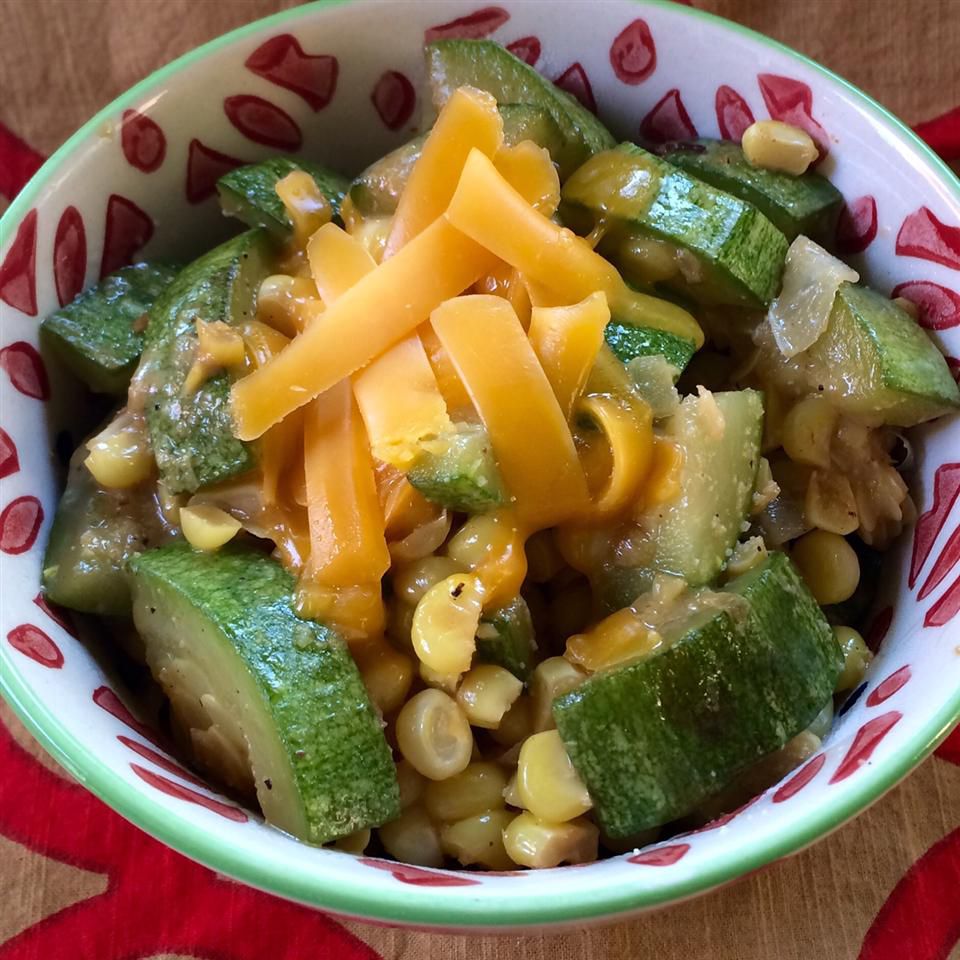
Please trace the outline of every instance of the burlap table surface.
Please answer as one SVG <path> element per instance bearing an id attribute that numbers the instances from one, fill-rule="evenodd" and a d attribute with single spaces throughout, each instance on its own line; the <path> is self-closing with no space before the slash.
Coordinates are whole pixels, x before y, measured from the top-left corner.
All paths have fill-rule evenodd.
<path id="1" fill-rule="evenodd" d="M 216 878 L 145 839 L 77 787 L 68 783 L 3 706 L 0 710 L 0 960 L 133 960 L 190 956 L 202 960 L 341 958 L 531 960 L 576 958 L 734 958 L 752 960 L 862 957 L 866 960 L 960 960 L 960 733 L 895 790 L 856 820 L 812 848 L 714 894 L 628 922 L 558 935 L 463 937 L 333 922 Z M 0 0 L 0 123 L 38 151 L 47 155 L 96 110 L 157 67 L 209 38 L 294 3 L 284 0 Z M 791 44 L 852 80 L 913 125 L 960 106 L 960 0 L 695 0 L 696 4 Z M 58 842 L 58 825 L 70 824 L 70 844 Z M 267 940 L 249 933 L 258 925 L 273 929 Z M 99 861 L 88 852 L 110 850 Z"/>

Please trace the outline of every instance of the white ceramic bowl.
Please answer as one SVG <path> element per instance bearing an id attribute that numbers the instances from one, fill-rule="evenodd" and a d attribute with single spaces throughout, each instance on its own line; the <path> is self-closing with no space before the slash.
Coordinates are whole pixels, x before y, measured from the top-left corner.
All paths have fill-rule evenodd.
<path id="1" fill-rule="evenodd" d="M 699 833 L 581 868 L 502 874 L 430 871 L 305 846 L 263 824 L 259 817 L 186 777 L 127 711 L 100 666 L 38 598 L 40 561 L 58 493 L 53 448 L 80 401 L 77 388 L 37 354 L 38 318 L 134 255 L 190 258 L 230 229 L 219 215 L 212 184 L 226 168 L 279 150 L 299 151 L 350 173 L 411 135 L 425 105 L 421 49 L 425 35 L 489 36 L 504 42 L 573 92 L 595 102 L 612 129 L 624 136 L 737 135 L 750 118 L 771 115 L 805 126 L 830 151 L 823 167 L 849 201 L 842 240 L 856 267 L 878 288 L 914 298 L 948 354 L 960 350 L 960 183 L 904 126 L 843 80 L 776 43 L 701 12 L 663 2 L 502 0 L 479 11 L 471 0 L 310 3 L 234 32 L 186 56 L 133 88 L 88 123 L 49 160 L 0 221 L 0 570 L 0 688 L 41 742 L 78 779 L 122 814 L 171 846 L 224 873 L 288 897 L 345 914 L 435 927 L 496 928 L 580 922 L 645 909 L 707 890 L 811 843 L 868 805 L 919 763 L 960 716 L 960 634 L 950 622 L 960 605 L 958 518 L 960 419 L 916 431 L 918 525 L 890 555 L 875 634 L 887 635 L 865 682 L 819 752 L 801 770 L 744 809 Z"/>

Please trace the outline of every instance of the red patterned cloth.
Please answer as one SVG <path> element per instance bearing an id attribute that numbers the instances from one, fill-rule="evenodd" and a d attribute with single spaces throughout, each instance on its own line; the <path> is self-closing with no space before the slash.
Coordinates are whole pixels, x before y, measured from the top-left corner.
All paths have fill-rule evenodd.
<path id="1" fill-rule="evenodd" d="M 720 892 L 625 924 L 545 938 L 463 938 L 344 923 L 231 882 L 175 854 L 127 823 L 53 767 L 4 707 L 0 712 L 0 936 L 0 960 L 142 960 L 183 956 L 207 960 L 427 958 L 478 955 L 496 960 L 639 957 L 654 948 L 662 960 L 700 956 L 745 958 L 824 957 L 869 960 L 946 960 L 960 951 L 960 730 L 919 771 L 865 814 L 814 848 Z M 290 0 L 240 0 L 230 5 L 167 0 L 163 19 L 139 0 L 0 0 L 6 57 L 0 63 L 0 136 L 0 210 L 16 194 L 44 159 L 22 136 L 48 151 L 108 98 L 179 52 L 244 21 L 290 4 Z M 918 124 L 918 132 L 949 161 L 960 160 L 960 106 L 960 89 L 953 60 L 960 36 L 954 0 L 925 0 L 906 8 L 892 0 L 869 0 L 881 26 L 862 20 L 867 41 L 837 41 L 827 52 L 818 46 L 830 23 L 846 23 L 868 9 L 868 0 L 813 0 L 784 7 L 755 0 L 696 1 L 788 40 L 866 86 L 910 119 L 919 120 L 936 111 L 914 109 L 930 103 L 947 112 Z M 264 118 L 262 105 L 237 96 L 231 120 L 252 137 L 270 135 L 281 149 L 294 149 L 299 131 L 278 114 Z M 944 257 L 960 256 L 960 239 L 922 208 L 901 229 L 897 247 L 941 250 Z M 131 163 L 147 171 L 163 160 L 164 138 L 148 118 L 132 116 L 125 125 L 123 146 Z M 408 120 L 412 99 L 407 78 L 387 70 L 374 91 L 374 103 L 386 126 L 400 127 Z M 696 135 L 679 95 L 672 90 L 646 115 L 643 132 L 655 138 Z M 621 80 L 638 83 L 651 67 L 648 39 L 631 33 L 610 54 Z M 864 248 L 876 230 L 875 213 L 867 196 L 849 204 L 839 238 L 850 253 Z M 781 77 L 765 77 L 762 90 L 769 112 L 803 122 L 816 138 L 816 123 Z M 20 353 L 0 357 L 0 364 L 25 392 L 42 397 L 47 389 L 41 368 Z M 923 305 L 930 325 L 953 323 L 960 305 L 927 288 L 903 291 Z M 70 37 L 98 35 L 123 38 L 108 61 L 73 55 Z M 717 98 L 722 127 L 733 136 L 753 119 L 733 90 Z M 198 197 L 233 159 L 219 154 L 190 157 Z M 590 107 L 594 103 L 589 81 L 575 63 L 557 81 Z M 36 520 L 28 504 L 20 505 L 2 536 L 29 537 Z M 905 38 L 915 43 L 908 65 L 874 73 Z M 16 453 L 0 426 L 0 477 L 17 469 Z M 0 287 L 8 303 L 28 294 L 15 286 L 16 271 L 3 264 Z M 469 17 L 443 27 L 460 35 L 490 26 Z M 514 43 L 517 55 L 536 60 L 540 43 L 533 36 Z M 62 300 L 74 295 L 76 282 L 65 255 Z M 943 597 L 950 610 L 931 608 L 930 616 L 955 612 L 960 590 Z M 952 69 L 931 79 L 927 67 L 943 61 Z M 269 73 L 275 60 L 267 50 L 256 66 Z M 925 540 L 922 516 L 916 540 L 922 553 Z M 38 89 L 49 91 L 47 100 L 37 103 Z M 945 491 L 954 478 L 937 476 Z M 322 97 L 322 82 L 307 92 Z"/>

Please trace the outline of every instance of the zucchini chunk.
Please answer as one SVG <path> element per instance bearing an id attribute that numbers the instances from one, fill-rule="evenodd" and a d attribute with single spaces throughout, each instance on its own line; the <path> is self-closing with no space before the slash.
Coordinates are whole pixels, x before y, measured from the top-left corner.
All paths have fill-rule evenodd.
<path id="1" fill-rule="evenodd" d="M 801 234 L 828 246 L 832 243 L 837 222 L 843 203 L 843 196 L 826 178 L 812 171 L 799 176 L 754 166 L 745 157 L 739 144 L 718 140 L 700 139 L 694 141 L 669 144 L 663 155 L 666 160 L 703 181 L 754 205 L 791 241 Z"/>
<path id="2" fill-rule="evenodd" d="M 790 560 L 782 553 L 771 553 L 764 562 L 722 588 L 744 600 L 743 610 L 700 611 L 691 623 L 679 628 L 672 644 L 658 655 L 595 674 L 574 690 L 554 700 L 552 710 L 570 759 L 589 791 L 599 823 L 609 837 L 625 837 L 683 816 L 731 781 L 738 772 L 780 747 L 811 724 L 833 691 L 844 657 L 824 616 Z"/>
<path id="3" fill-rule="evenodd" d="M 138 377 L 147 388 L 146 415 L 151 443 L 162 480 L 172 493 L 189 492 L 243 472 L 253 465 L 248 447 L 234 436 L 229 404 L 230 380 L 224 372 L 210 378 L 188 397 L 184 395 L 184 386 L 195 357 L 197 339 L 196 320 L 221 321 L 234 325 L 253 318 L 259 284 L 270 272 L 271 248 L 265 231 L 257 230 L 242 234 L 212 250 L 185 268 L 155 304 L 146 333 L 146 344 Z"/>
<path id="4" fill-rule="evenodd" d="M 522 597 L 518 596 L 502 607 L 483 616 L 478 630 L 476 645 L 478 659 L 482 662 L 500 665 L 525 682 L 529 679 L 533 664 L 533 658 L 536 647 L 532 617 L 526 602 Z"/>
<path id="5" fill-rule="evenodd" d="M 788 244 L 784 235 L 753 205 L 704 183 L 653 154 L 629 143 L 590 158 L 563 186 L 561 212 L 565 221 L 584 233 L 593 227 L 595 220 L 604 219 L 619 226 L 604 239 L 602 246 L 630 278 L 708 305 L 726 305 L 754 308 L 767 306 L 778 292 Z M 658 243 L 673 259 L 661 257 L 655 273 L 634 276 L 623 256 L 638 239 Z"/>
<path id="6" fill-rule="evenodd" d="M 268 823 L 315 845 L 391 820 L 399 814 L 399 791 L 391 752 L 349 650 L 342 638 L 320 624 L 298 619 L 293 610 L 294 580 L 280 565 L 259 551 L 233 544 L 215 553 L 198 552 L 181 543 L 141 554 L 130 562 L 134 622 L 145 643 L 147 664 L 169 698 L 176 723 L 189 738 L 196 761 L 235 790 L 255 792 Z"/>
<path id="7" fill-rule="evenodd" d="M 143 347 L 145 323 L 141 324 L 157 299 L 176 277 L 180 268 L 172 265 L 156 263 L 140 263 L 122 268 L 81 293 L 69 304 L 45 318 L 41 326 L 42 340 L 91 391 L 120 397 L 125 394 Z"/>
<path id="8" fill-rule="evenodd" d="M 491 93 L 500 104 L 523 103 L 543 108 L 550 114 L 562 133 L 565 145 L 557 158 L 563 179 L 593 154 L 613 147 L 615 142 L 611 134 L 596 117 L 572 96 L 558 88 L 548 79 L 494 41 L 452 39 L 434 41 L 425 47 L 427 68 L 435 107 L 439 111 L 456 89 L 466 84 Z"/>
<path id="9" fill-rule="evenodd" d="M 486 430 L 480 425 L 460 424 L 457 430 L 428 443 L 407 474 L 408 480 L 425 498 L 452 510 L 470 513 L 484 512 L 506 503 L 507 497 Z"/>
<path id="10" fill-rule="evenodd" d="M 249 227 L 266 229 L 279 240 L 287 240 L 292 230 L 292 223 L 282 201 L 276 192 L 276 183 L 295 170 L 301 170 L 311 175 L 320 190 L 333 206 L 335 216 L 339 216 L 340 205 L 349 187 L 348 179 L 330 169 L 303 159 L 284 156 L 276 156 L 255 164 L 240 167 L 227 173 L 218 180 L 217 187 L 223 214 L 236 217 Z"/>

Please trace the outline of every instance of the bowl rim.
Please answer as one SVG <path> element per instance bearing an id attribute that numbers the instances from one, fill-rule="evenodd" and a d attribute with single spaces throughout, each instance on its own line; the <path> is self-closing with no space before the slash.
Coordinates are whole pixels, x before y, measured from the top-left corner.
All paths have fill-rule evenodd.
<path id="1" fill-rule="evenodd" d="M 284 855 L 253 860 L 219 840 L 216 833 L 185 820 L 171 820 L 160 806 L 142 794 L 62 727 L 5 656 L 0 656 L 0 692 L 35 738 L 78 781 L 119 814 L 161 842 L 193 860 L 262 890 L 345 916 L 437 928 L 506 928 L 537 927 L 605 917 L 612 918 L 689 898 L 736 879 L 814 843 L 867 808 L 900 781 L 944 740 L 960 717 L 960 689 L 921 726 L 886 764 L 864 768 L 841 802 L 814 809 L 768 841 L 717 856 L 693 877 L 664 882 L 655 889 L 622 885 L 618 879 L 602 888 L 551 892 L 550 896 L 511 896 L 484 890 L 479 896 L 443 902 L 436 889 L 397 884 L 387 891 L 344 873 L 334 881 L 307 861 L 292 864 Z M 0 217 L 0 238 L 11 235 L 43 189 L 62 169 L 75 149 L 108 122 L 182 69 L 246 37 L 333 8 L 363 0 L 313 0 L 226 32 L 157 69 L 100 110 L 51 155 Z M 639 6 L 665 9 L 693 20 L 717 25 L 793 59 L 840 88 L 935 173 L 960 205 L 960 179 L 908 126 L 852 83 L 789 46 L 720 16 L 668 0 L 632 0 Z"/>

